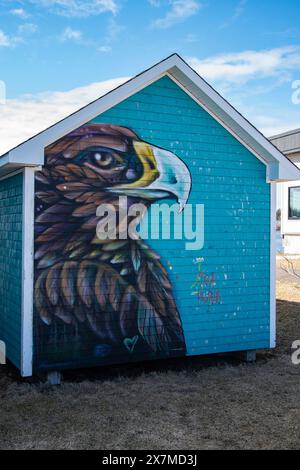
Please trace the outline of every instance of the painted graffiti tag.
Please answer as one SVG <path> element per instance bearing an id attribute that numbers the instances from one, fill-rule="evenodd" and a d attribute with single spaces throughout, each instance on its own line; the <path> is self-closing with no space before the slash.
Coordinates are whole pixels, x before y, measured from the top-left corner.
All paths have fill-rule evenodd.
<path id="1" fill-rule="evenodd" d="M 198 300 L 198 304 L 216 305 L 221 303 L 221 295 L 218 289 L 216 289 L 216 282 L 214 273 L 209 274 L 205 273 L 202 267 L 202 263 L 204 262 L 204 258 L 197 258 L 194 262 L 195 265 L 197 265 L 197 272 L 194 283 L 191 285 L 192 291 L 192 295 L 196 296 Z"/>

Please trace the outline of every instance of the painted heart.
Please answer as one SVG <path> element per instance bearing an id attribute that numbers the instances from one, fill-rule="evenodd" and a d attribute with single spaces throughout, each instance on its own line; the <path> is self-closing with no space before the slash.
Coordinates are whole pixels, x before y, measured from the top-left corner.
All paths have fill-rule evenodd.
<path id="1" fill-rule="evenodd" d="M 124 339 L 124 344 L 127 350 L 131 353 L 133 352 L 136 345 L 138 341 L 139 337 L 140 336 L 136 336 L 132 338 L 128 338 Z"/>

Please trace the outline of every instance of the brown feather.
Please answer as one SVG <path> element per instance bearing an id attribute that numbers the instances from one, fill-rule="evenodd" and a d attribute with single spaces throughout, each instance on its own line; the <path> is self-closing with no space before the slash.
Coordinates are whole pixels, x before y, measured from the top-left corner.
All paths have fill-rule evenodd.
<path id="1" fill-rule="evenodd" d="M 57 234 L 60 234 L 60 236 L 65 236 L 65 233 L 69 232 L 74 228 L 72 224 L 63 223 L 59 223 L 52 226 L 46 230 L 40 235 L 37 237 L 36 241 L 37 243 L 42 242 L 49 242 L 57 239 Z"/>
<path id="2" fill-rule="evenodd" d="M 131 258 L 133 267 L 135 272 L 138 273 L 139 270 L 141 265 L 141 256 L 140 252 L 136 243 L 132 242 L 131 243 Z"/>
<path id="3" fill-rule="evenodd" d="M 48 179 L 44 172 L 36 172 L 35 176 L 36 180 L 43 184 L 49 185 L 50 183 L 49 177 Z"/>
<path id="4" fill-rule="evenodd" d="M 59 263 L 48 270 L 47 276 L 46 279 L 46 289 L 48 298 L 50 302 L 53 306 L 57 306 L 59 299 L 60 289 L 60 274 L 61 268 L 63 263 Z"/>
<path id="5" fill-rule="evenodd" d="M 69 325 L 71 325 L 73 322 L 73 318 L 71 313 L 65 307 L 61 306 L 57 306 L 54 311 L 55 316 L 61 320 L 65 323 Z"/>
<path id="6" fill-rule="evenodd" d="M 58 190 L 62 192 L 77 191 L 84 191 L 90 189 L 90 185 L 87 183 L 79 182 L 76 182 L 72 183 L 65 183 L 59 184 L 56 186 Z"/>
<path id="7" fill-rule="evenodd" d="M 51 204 L 57 202 L 60 198 L 59 194 L 57 192 L 53 191 L 39 191 L 37 192 L 36 193 L 36 197 L 42 201 L 48 204 Z"/>
<path id="8" fill-rule="evenodd" d="M 121 333 L 124 338 L 128 338 L 132 337 L 137 334 L 137 320 L 136 316 L 137 304 L 137 299 L 134 288 L 132 286 L 128 286 L 124 294 L 121 302 L 120 317 L 120 325 Z"/>
<path id="9" fill-rule="evenodd" d="M 147 266 L 144 262 L 141 268 L 138 273 L 137 280 L 137 282 L 140 292 L 144 294 L 146 292 L 147 274 Z"/>
<path id="10" fill-rule="evenodd" d="M 84 224 L 81 225 L 81 230 L 90 232 L 93 230 L 95 230 L 97 225 L 99 221 L 99 218 L 97 217 L 91 217 L 91 218 L 87 220 Z"/>
<path id="11" fill-rule="evenodd" d="M 78 264 L 77 262 L 64 262 L 61 272 L 61 293 L 64 305 L 71 307 L 73 307 L 75 303 L 76 295 L 76 276 L 77 272 Z"/>
<path id="12" fill-rule="evenodd" d="M 95 269 L 96 271 L 95 265 L 94 265 L 88 261 L 81 261 L 77 275 L 77 289 L 82 301 L 87 307 L 91 307 L 93 303 L 94 299 Z"/>
<path id="13" fill-rule="evenodd" d="M 158 282 L 160 284 L 166 289 L 172 289 L 172 286 L 170 282 L 167 274 L 161 263 L 155 263 L 149 262 L 148 265 L 149 269 Z"/>
<path id="14" fill-rule="evenodd" d="M 43 269 L 48 268 L 52 266 L 56 263 L 60 261 L 61 257 L 61 252 L 53 251 L 55 252 L 50 252 L 44 255 L 39 262 L 37 266 L 37 269 Z"/>
<path id="15" fill-rule="evenodd" d="M 41 258 L 48 253 L 54 250 L 54 251 L 61 250 L 65 245 L 65 240 L 58 240 L 58 241 L 50 243 L 44 243 L 36 249 L 35 254 L 35 259 L 37 260 Z"/>
<path id="16" fill-rule="evenodd" d="M 71 191 L 66 193 L 65 192 L 64 197 L 70 200 L 74 200 L 78 201 L 81 198 L 82 194 L 86 194 L 78 191 Z"/>
<path id="17" fill-rule="evenodd" d="M 122 288 L 124 288 L 124 282 L 123 280 L 117 272 L 110 271 L 109 288 L 109 299 L 112 306 L 115 311 L 119 310 L 119 305 L 121 301 L 122 295 Z"/>
<path id="18" fill-rule="evenodd" d="M 105 268 L 103 265 L 99 265 L 95 281 L 95 294 L 98 301 L 98 302 L 103 310 L 105 309 L 106 304 L 108 300 L 108 284 L 107 280 L 105 276 Z"/>
<path id="19" fill-rule="evenodd" d="M 46 297 L 45 283 L 47 274 L 47 272 L 45 269 L 38 277 L 35 283 L 34 295 L 35 299 L 35 306 L 41 318 L 46 325 L 51 325 L 53 320 L 51 313 L 52 312 L 48 309 L 48 305 Z"/>
<path id="20" fill-rule="evenodd" d="M 85 204 L 75 209 L 72 214 L 75 217 L 86 217 L 91 216 L 96 214 L 97 207 L 96 205 L 92 203 L 93 204 Z"/>
<path id="21" fill-rule="evenodd" d="M 155 352 L 163 351 L 168 352 L 168 340 L 163 322 L 159 316 L 156 311 L 146 298 L 140 295 L 138 298 L 138 312 L 137 316 L 138 328 L 140 333 L 144 339 L 151 349 Z"/>

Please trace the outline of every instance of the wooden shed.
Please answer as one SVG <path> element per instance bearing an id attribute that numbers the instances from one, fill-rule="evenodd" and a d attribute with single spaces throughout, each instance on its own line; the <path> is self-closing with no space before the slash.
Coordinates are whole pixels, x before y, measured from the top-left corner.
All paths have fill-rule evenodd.
<path id="1" fill-rule="evenodd" d="M 34 373 L 181 356 L 190 356 L 275 347 L 275 242 L 276 182 L 300 179 L 299 170 L 255 128 L 179 57 L 175 54 L 0 157 L 0 339 L 6 346 L 7 358 L 20 369 L 22 376 L 30 376 Z M 152 213 L 154 206 L 177 207 L 170 220 L 164 212 L 150 238 L 124 236 L 124 223 L 139 221 L 143 225 L 142 216 L 128 212 L 137 204 L 143 205 Z M 116 210 L 116 238 L 101 238 L 112 217 L 102 212 L 103 206 Z M 192 241 L 189 231 L 178 238 L 178 213 L 183 217 L 184 225 L 194 223 L 198 238 Z M 168 238 L 158 235 L 160 226 L 172 225 L 173 216 L 176 221 Z M 122 210 L 125 198 L 129 207 L 126 213 Z"/>

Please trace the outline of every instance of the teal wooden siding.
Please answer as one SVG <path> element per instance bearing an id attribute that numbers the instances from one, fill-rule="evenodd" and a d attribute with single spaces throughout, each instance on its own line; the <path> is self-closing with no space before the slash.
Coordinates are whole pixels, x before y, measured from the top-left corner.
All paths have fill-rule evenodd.
<path id="1" fill-rule="evenodd" d="M 0 181 L 0 300 L 0 339 L 6 343 L 7 355 L 8 359 L 20 369 L 21 363 L 21 292 L 22 288 L 21 284 L 22 272 L 22 205 L 23 183 L 23 174 L 18 174 L 16 176 Z"/>
<path id="2" fill-rule="evenodd" d="M 266 181 L 266 167 L 238 141 L 168 77 L 164 77 L 61 139 L 45 150 L 45 166 L 36 176 L 35 220 L 34 369 L 72 368 L 188 355 L 196 355 L 266 348 L 270 347 L 270 186 Z M 162 177 L 161 187 L 172 180 L 189 188 L 191 173 L 192 186 L 189 201 L 193 208 L 198 204 L 204 205 L 204 247 L 195 251 L 186 250 L 187 239 L 147 239 L 137 256 L 138 244 L 127 241 L 103 247 L 95 237 L 97 223 L 96 210 L 103 201 L 117 200 L 119 184 L 128 181 L 133 172 L 134 183 L 139 185 L 144 175 L 152 177 L 155 171 Z M 123 173 L 119 180 L 111 177 L 121 169 Z M 121 131 L 114 129 L 110 125 L 124 126 Z M 111 173 L 104 174 L 106 165 Z M 141 171 L 141 161 L 146 163 Z"/>
<path id="3" fill-rule="evenodd" d="M 176 300 L 183 323 L 188 355 L 193 355 L 270 347 L 270 185 L 266 183 L 266 167 L 168 77 L 164 77 L 93 120 L 94 123 L 110 123 L 130 127 L 144 140 L 174 152 L 187 164 L 192 174 L 193 187 L 189 203 L 205 205 L 205 246 L 200 252 L 185 251 L 185 241 L 152 241 L 151 245 L 161 254 L 173 282 Z M 196 257 L 204 258 L 203 269 L 208 276 L 214 274 L 215 284 L 212 291 L 219 290 L 221 304 L 211 305 L 200 302 L 192 295 L 197 269 L 195 262 Z"/>

